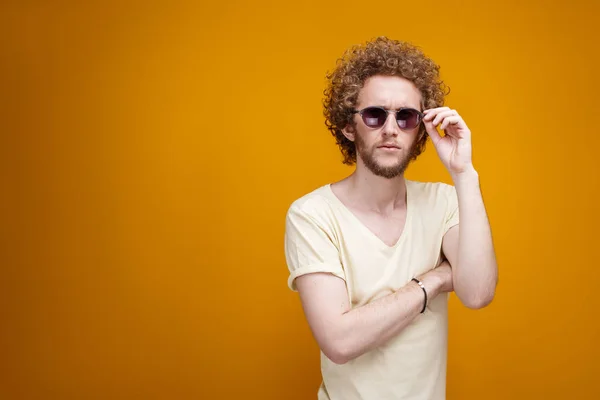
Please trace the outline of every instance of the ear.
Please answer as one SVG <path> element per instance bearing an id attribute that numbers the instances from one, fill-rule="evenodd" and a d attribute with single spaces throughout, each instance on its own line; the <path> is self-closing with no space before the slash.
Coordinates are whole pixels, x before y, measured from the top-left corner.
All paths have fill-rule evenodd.
<path id="1" fill-rule="evenodd" d="M 349 140 L 353 142 L 355 141 L 355 131 L 351 125 L 349 124 L 344 128 L 343 127 L 342 132 L 345 137 Z"/>

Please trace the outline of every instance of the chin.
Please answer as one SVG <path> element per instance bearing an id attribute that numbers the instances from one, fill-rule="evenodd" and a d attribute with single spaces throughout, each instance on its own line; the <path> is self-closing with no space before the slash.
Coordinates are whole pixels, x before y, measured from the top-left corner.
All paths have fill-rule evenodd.
<path id="1" fill-rule="evenodd" d="M 399 168 L 403 165 L 405 165 L 405 161 L 406 160 L 402 159 L 400 160 L 396 160 L 387 162 L 385 161 L 378 160 L 377 159 L 376 164 L 378 168 L 391 169 L 395 169 Z"/>

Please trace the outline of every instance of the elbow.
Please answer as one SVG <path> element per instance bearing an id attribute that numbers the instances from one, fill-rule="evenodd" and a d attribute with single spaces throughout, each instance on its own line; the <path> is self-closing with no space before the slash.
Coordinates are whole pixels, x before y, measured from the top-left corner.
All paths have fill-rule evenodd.
<path id="1" fill-rule="evenodd" d="M 326 351 L 324 348 L 323 352 L 327 358 L 337 365 L 342 365 L 347 363 L 353 358 L 348 351 L 339 346 L 330 346 Z"/>
<path id="2" fill-rule="evenodd" d="M 477 286 L 459 286 L 455 285 L 455 292 L 463 305 L 468 308 L 476 310 L 487 307 L 494 299 L 497 285 L 497 278 L 495 278 Z"/>
<path id="3" fill-rule="evenodd" d="M 329 352 L 329 354 L 325 354 L 329 360 L 338 365 L 342 365 L 347 363 L 350 359 L 349 357 L 344 354 L 335 352 Z"/>
<path id="4" fill-rule="evenodd" d="M 322 353 L 325 356 L 332 362 L 338 365 L 342 365 L 350 362 L 361 355 L 368 350 L 363 338 L 358 333 L 356 328 L 346 322 L 348 319 L 341 319 L 339 322 L 328 327 L 330 329 L 320 330 L 316 338 Z"/>
<path id="5" fill-rule="evenodd" d="M 490 304 L 494 298 L 494 292 L 480 295 L 472 296 L 464 296 L 460 298 L 463 305 L 470 309 L 476 310 L 484 308 Z"/>
<path id="6" fill-rule="evenodd" d="M 467 308 L 471 309 L 476 310 L 484 308 L 490 304 L 492 300 L 492 298 L 488 299 L 477 299 L 463 302 L 463 303 Z"/>
<path id="7" fill-rule="evenodd" d="M 341 365 L 345 364 L 355 358 L 356 356 L 349 346 L 345 340 L 332 340 L 321 347 L 323 354 L 331 361 L 336 364 Z"/>

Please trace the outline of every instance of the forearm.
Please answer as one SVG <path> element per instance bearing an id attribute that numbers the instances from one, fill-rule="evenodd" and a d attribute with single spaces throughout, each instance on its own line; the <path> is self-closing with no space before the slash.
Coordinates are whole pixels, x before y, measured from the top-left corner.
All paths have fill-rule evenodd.
<path id="1" fill-rule="evenodd" d="M 459 238 L 457 260 L 457 265 L 452 265 L 454 291 L 464 304 L 472 308 L 481 308 L 488 304 L 493 299 L 497 282 L 497 265 L 490 226 L 480 188 L 478 174 L 474 169 L 470 169 L 457 176 L 453 176 L 455 187 L 457 191 L 460 219 Z"/>
<path id="2" fill-rule="evenodd" d="M 343 363 L 355 358 L 383 344 L 398 334 L 420 314 L 424 304 L 424 292 L 416 282 L 412 281 L 399 290 L 391 294 L 363 306 L 351 310 L 343 314 L 338 322 L 337 330 L 336 362 Z M 443 291 L 444 281 L 441 275 L 433 270 L 417 278 L 423 283 L 430 301 Z"/>

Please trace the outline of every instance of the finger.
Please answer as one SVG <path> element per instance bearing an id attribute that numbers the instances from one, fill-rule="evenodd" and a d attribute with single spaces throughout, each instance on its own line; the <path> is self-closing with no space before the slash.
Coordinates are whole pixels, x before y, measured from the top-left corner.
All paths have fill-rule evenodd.
<path id="1" fill-rule="evenodd" d="M 450 108 L 446 106 L 441 106 L 443 107 L 437 107 L 423 110 L 423 113 L 437 112 L 440 111 L 449 110 Z"/>
<path id="2" fill-rule="evenodd" d="M 437 126 L 446 118 L 452 116 L 458 116 L 458 113 L 454 110 L 447 110 L 437 114 L 437 115 L 433 120 L 433 124 Z"/>
<path id="3" fill-rule="evenodd" d="M 445 130 L 450 124 L 455 125 L 459 124 L 460 123 L 462 118 L 459 116 L 449 116 L 444 118 L 440 127 L 440 129 Z"/>
<path id="4" fill-rule="evenodd" d="M 437 115 L 442 112 L 448 111 L 451 109 L 448 107 L 437 107 L 439 108 L 435 108 L 422 111 L 425 115 L 423 119 L 425 122 L 425 120 L 429 121 L 433 119 Z"/>

